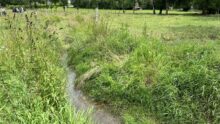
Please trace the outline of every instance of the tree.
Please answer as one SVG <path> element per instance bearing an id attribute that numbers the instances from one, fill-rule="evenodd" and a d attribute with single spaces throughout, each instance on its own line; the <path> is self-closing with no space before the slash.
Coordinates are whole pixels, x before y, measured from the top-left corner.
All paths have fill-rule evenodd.
<path id="1" fill-rule="evenodd" d="M 220 1 L 218 0 L 194 0 L 194 6 L 198 9 L 202 10 L 202 13 L 205 14 L 213 14 L 217 13 L 220 7 L 218 6 L 220 6 L 219 3 Z"/>
<path id="2" fill-rule="evenodd" d="M 66 0 L 62 0 L 60 1 L 62 5 L 63 6 L 67 6 L 68 5 L 68 1 Z"/>
<path id="3" fill-rule="evenodd" d="M 153 12 L 153 14 L 156 14 L 156 11 L 155 0 L 151 0 L 152 4 Z"/>
<path id="4" fill-rule="evenodd" d="M 162 12 L 165 8 L 166 11 L 166 14 L 168 14 L 170 5 L 174 5 L 174 4 L 176 0 L 151 0 L 152 4 L 153 12 L 153 14 L 156 14 L 156 9 L 159 9 L 159 14 L 162 14 Z"/>
<path id="5" fill-rule="evenodd" d="M 78 11 L 80 6 L 81 0 L 75 0 L 74 4 L 76 7 Z"/>
<path id="6" fill-rule="evenodd" d="M 159 9 L 159 14 L 162 14 L 163 9 L 167 8 L 166 7 L 166 0 L 154 0 L 155 2 L 154 6 L 155 4 L 156 6 L 156 8 Z"/>
<path id="7" fill-rule="evenodd" d="M 169 1 L 167 0 L 165 0 L 165 2 L 166 6 L 165 4 L 166 9 L 166 13 L 168 16 L 169 6 Z"/>
<path id="8" fill-rule="evenodd" d="M 182 11 L 186 11 L 190 10 L 191 7 L 193 2 L 192 0 L 176 0 L 175 3 L 175 7 L 177 8 L 181 8 L 184 10 Z"/>

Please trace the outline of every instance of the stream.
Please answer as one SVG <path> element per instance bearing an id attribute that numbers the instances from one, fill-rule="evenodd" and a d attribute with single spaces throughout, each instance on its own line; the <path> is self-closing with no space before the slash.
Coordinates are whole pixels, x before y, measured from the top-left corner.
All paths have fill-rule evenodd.
<path id="1" fill-rule="evenodd" d="M 92 114 L 91 112 L 91 117 L 94 123 L 97 124 L 119 124 L 121 123 L 119 119 L 115 117 L 103 109 L 102 109 L 93 103 L 88 100 L 79 89 L 76 89 L 74 83 L 76 79 L 76 75 L 74 71 L 67 66 L 67 60 L 68 56 L 69 55 L 65 54 L 62 56 L 62 60 L 61 60 L 63 65 L 66 69 L 67 73 L 67 83 L 66 88 L 69 99 L 69 101 L 77 110 L 84 111 L 88 111 L 92 109 L 93 109 Z"/>

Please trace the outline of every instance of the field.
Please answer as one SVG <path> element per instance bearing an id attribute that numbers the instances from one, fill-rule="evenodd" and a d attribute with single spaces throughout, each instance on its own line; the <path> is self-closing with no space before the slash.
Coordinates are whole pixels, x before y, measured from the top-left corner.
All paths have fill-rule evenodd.
<path id="1" fill-rule="evenodd" d="M 0 114 L 0 123 L 7 124 L 11 123 L 34 124 L 59 123 L 64 123 L 79 124 L 90 123 L 90 118 L 86 116 L 87 112 L 76 111 L 75 108 L 70 105 L 66 92 L 66 74 L 65 69 L 61 64 L 60 58 L 64 54 L 64 50 L 62 47 L 63 41 L 56 25 L 61 25 L 59 17 L 51 13 L 48 17 L 43 14 L 39 13 L 39 15 L 32 14 L 29 12 L 25 14 L 15 14 L 17 15 L 10 14 L 9 17 L 1 17 L 0 20 L 1 25 L 0 28 L 0 66 Z"/>
<path id="2" fill-rule="evenodd" d="M 82 90 L 85 95 L 98 106 L 118 117 L 122 123 L 129 124 L 149 124 L 166 123 L 170 124 L 183 123 L 211 123 L 215 124 L 220 123 L 220 21 L 219 15 L 202 16 L 197 12 L 187 12 L 171 11 L 169 15 L 152 15 L 150 10 L 136 11 L 134 15 L 132 11 L 126 11 L 125 15 L 116 10 L 99 10 L 99 21 L 95 23 L 95 10 L 83 9 L 78 10 L 69 9 L 64 13 L 60 7 L 57 11 L 45 10 L 46 9 L 38 10 L 37 14 L 31 14 L 31 12 L 14 16 L 11 12 L 9 17 L 0 17 L 0 112 L 0 123 L 74 123 L 78 124 L 82 123 L 93 123 L 89 112 L 77 111 L 75 107 L 71 107 L 65 90 L 66 84 L 66 73 L 60 59 L 66 51 L 69 57 L 68 64 L 76 73 L 77 77 L 76 88 Z"/>

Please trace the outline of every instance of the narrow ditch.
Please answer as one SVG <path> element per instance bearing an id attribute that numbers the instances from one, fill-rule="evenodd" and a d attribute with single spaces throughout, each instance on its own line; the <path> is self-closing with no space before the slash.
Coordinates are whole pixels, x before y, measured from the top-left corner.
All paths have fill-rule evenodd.
<path id="1" fill-rule="evenodd" d="M 84 111 L 88 111 L 92 109 L 93 109 L 92 114 L 91 112 L 91 117 L 95 124 L 121 124 L 120 119 L 117 118 L 112 115 L 106 111 L 102 109 L 93 103 L 91 102 L 87 99 L 86 98 L 80 90 L 75 88 L 74 84 L 76 79 L 76 75 L 74 71 L 69 67 L 67 66 L 68 56 L 69 55 L 65 54 L 62 57 L 62 63 L 65 68 L 67 72 L 67 83 L 66 88 L 69 99 L 69 101 L 77 110 Z"/>

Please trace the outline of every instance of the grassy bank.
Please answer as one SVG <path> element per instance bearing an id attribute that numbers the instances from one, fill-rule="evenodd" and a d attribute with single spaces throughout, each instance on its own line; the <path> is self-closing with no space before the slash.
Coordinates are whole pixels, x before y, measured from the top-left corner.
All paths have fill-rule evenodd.
<path id="1" fill-rule="evenodd" d="M 157 16 L 140 14 L 132 15 L 131 14 L 119 15 L 113 13 L 101 12 L 101 18 L 99 24 L 95 24 L 92 17 L 88 14 L 81 15 L 81 14 L 75 16 L 77 26 L 73 29 L 68 41 L 72 44 L 68 54 L 72 57 L 68 64 L 73 66 L 78 76 L 78 85 L 91 99 L 106 107 L 114 113 L 120 116 L 125 123 L 182 123 L 219 123 L 220 108 L 219 103 L 220 99 L 219 95 L 220 81 L 219 75 L 220 55 L 219 43 L 220 43 L 219 31 L 220 30 L 218 16 L 213 16 L 205 17 L 201 16 L 183 15 Z M 97 72 L 87 75 L 97 69 Z"/>
<path id="2" fill-rule="evenodd" d="M 60 58 L 63 53 L 62 43 L 63 45 L 62 37 L 58 37 L 61 35 L 57 26 L 62 24 L 60 20 L 61 15 L 54 13 L 47 14 L 47 16 L 42 12 L 37 15 L 29 12 L 25 14 L 17 14 L 14 16 L 10 12 L 9 17 L 0 17 L 0 74 L 0 123 L 14 123 L 33 124 L 66 123 L 77 124 L 92 123 L 86 113 L 75 111 L 75 108 L 71 106 L 66 96 L 66 73 L 60 62 Z"/>
<path id="3" fill-rule="evenodd" d="M 0 123 L 69 123 L 78 124 L 91 123 L 88 114 L 80 111 L 76 112 L 74 107 L 71 107 L 68 102 L 65 91 L 66 81 L 66 73 L 61 64 L 60 59 L 63 55 L 65 48 L 68 52 L 69 60 L 68 65 L 73 67 L 77 75 L 77 87 L 82 90 L 85 94 L 99 106 L 105 108 L 122 119 L 123 123 L 130 124 L 147 124 L 166 123 L 170 124 L 183 123 L 211 123 L 216 124 L 220 123 L 220 96 L 220 31 L 220 19 L 218 15 L 214 16 L 203 16 L 193 13 L 184 13 L 176 11 L 171 11 L 169 16 L 151 15 L 151 11 L 138 11 L 134 14 L 128 10 L 125 15 L 113 10 L 99 10 L 100 18 L 98 23 L 94 23 L 95 11 L 82 9 L 78 11 L 69 8 L 65 14 L 60 7 L 58 10 L 38 10 L 37 16 L 28 12 L 26 18 L 24 14 L 18 14 L 14 17 L 10 12 L 9 17 L 0 17 L 0 118 Z"/>

